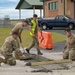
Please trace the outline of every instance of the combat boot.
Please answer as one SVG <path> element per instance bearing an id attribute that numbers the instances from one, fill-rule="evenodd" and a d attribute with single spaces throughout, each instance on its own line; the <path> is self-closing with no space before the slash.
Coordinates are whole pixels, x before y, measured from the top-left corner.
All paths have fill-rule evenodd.
<path id="1" fill-rule="evenodd" d="M 44 54 L 40 52 L 36 53 L 39 55 L 43 55 Z"/>
<path id="2" fill-rule="evenodd" d="M 26 52 L 30 54 L 29 49 L 26 49 Z"/>

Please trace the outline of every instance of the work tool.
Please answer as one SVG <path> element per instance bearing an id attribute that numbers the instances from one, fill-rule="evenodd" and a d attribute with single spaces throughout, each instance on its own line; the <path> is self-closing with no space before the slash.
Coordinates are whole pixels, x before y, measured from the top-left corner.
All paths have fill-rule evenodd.
<path id="1" fill-rule="evenodd" d="M 30 62 L 25 65 L 29 66 L 33 66 L 46 65 L 54 64 L 67 63 L 72 62 L 72 60 L 67 59 L 65 60 L 59 60 L 47 61 L 35 62 Z"/>

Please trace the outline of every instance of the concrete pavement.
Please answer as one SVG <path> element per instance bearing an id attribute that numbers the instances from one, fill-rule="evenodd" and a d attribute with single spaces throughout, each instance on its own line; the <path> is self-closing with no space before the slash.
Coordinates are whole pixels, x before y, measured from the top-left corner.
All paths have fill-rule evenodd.
<path id="1" fill-rule="evenodd" d="M 6 64 L 3 64 L 2 62 L 0 69 L 0 75 L 43 75 L 41 74 L 46 75 L 75 75 L 75 62 L 68 63 L 58 64 L 45 65 L 37 66 L 28 66 L 24 65 L 28 62 L 31 62 L 33 60 L 21 61 L 17 60 L 17 65 L 15 66 L 10 66 Z M 64 55 L 62 53 L 65 42 L 66 41 L 59 43 L 55 43 L 55 48 L 52 50 L 45 50 L 41 49 L 42 53 L 43 53 L 42 57 L 44 57 L 48 59 L 50 59 L 57 60 L 62 59 L 62 55 Z M 57 32 L 63 34 L 64 34 L 63 30 L 49 30 L 51 33 L 51 31 L 54 32 L 52 31 Z M 33 54 L 36 54 L 36 52 L 35 48 L 30 51 L 32 55 Z M 75 34 L 74 30 L 71 32 L 74 32 Z M 35 59 L 34 61 L 36 61 Z"/>
<path id="2" fill-rule="evenodd" d="M 2 63 L 1 65 L 2 65 L 0 68 L 0 75 L 14 75 L 12 74 L 17 75 L 42 75 L 40 74 L 47 75 L 75 75 L 75 62 L 70 63 L 56 64 L 47 65 L 35 66 L 26 66 L 25 64 L 30 61 L 21 61 L 17 60 L 17 65 L 15 66 L 10 66 Z M 55 52 L 47 53 L 43 51 L 45 50 L 41 51 L 44 53 L 42 56 L 49 59 L 54 59 L 55 60 L 62 59 L 62 52 Z"/>

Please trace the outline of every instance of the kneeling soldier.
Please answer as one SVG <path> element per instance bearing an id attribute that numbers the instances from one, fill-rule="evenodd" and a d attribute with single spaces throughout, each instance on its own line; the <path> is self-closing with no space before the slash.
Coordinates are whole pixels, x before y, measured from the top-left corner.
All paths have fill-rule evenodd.
<path id="1" fill-rule="evenodd" d="M 16 43 L 16 38 L 18 37 L 18 33 L 16 32 L 14 32 L 11 34 L 12 35 L 6 38 L 4 43 L 2 47 L 1 48 L 1 54 L 5 57 L 5 61 L 0 58 L 2 61 L 3 62 L 10 65 L 16 65 L 16 60 L 14 59 L 18 58 L 16 59 L 22 59 L 26 58 L 25 55 L 24 56 L 20 50 L 21 49 L 17 47 L 18 45 Z M 16 57 L 14 57 L 12 53 L 13 53 L 14 50 L 16 54 L 15 56 L 18 56 Z"/>
<path id="2" fill-rule="evenodd" d="M 67 39 L 65 49 L 63 53 L 63 58 L 66 59 L 70 59 L 74 61 L 75 59 L 75 34 L 71 33 L 71 30 L 68 28 L 65 29 L 65 35 L 66 33 Z"/>

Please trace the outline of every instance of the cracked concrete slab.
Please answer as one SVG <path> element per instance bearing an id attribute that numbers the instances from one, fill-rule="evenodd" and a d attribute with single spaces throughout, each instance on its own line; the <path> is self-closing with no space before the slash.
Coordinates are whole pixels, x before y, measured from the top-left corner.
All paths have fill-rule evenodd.
<path id="1" fill-rule="evenodd" d="M 26 75 L 24 74 L 29 75 L 42 75 L 40 74 L 47 75 L 75 75 L 75 62 L 70 63 L 58 64 L 47 65 L 35 66 L 30 66 L 32 67 L 24 65 L 27 64 L 25 63 L 32 61 L 30 60 L 21 61 L 17 60 L 17 65 L 15 66 L 10 66 L 2 63 L 1 65 L 2 65 L 0 68 L 0 74 L 3 75 L 14 75 L 12 74 L 17 75 Z M 42 55 L 43 58 L 47 58 L 48 60 L 50 59 L 59 60 L 57 59 L 62 59 L 62 52 L 58 52 L 46 53 L 44 51 L 44 55 Z M 41 57 L 39 56 L 40 57 L 36 59 L 38 59 Z"/>

